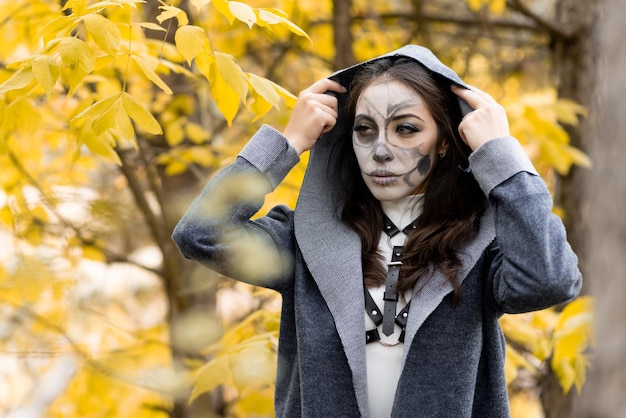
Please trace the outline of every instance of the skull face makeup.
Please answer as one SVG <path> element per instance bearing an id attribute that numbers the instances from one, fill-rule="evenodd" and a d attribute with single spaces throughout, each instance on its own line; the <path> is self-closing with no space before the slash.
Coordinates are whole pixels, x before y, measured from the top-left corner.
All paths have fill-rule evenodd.
<path id="1" fill-rule="evenodd" d="M 356 104 L 353 132 L 353 148 L 365 183 L 375 198 L 381 201 L 394 201 L 412 194 L 423 192 L 425 187 L 425 181 L 431 170 L 438 152 L 438 127 L 421 96 L 397 80 L 383 79 L 372 84 L 363 91 Z"/>

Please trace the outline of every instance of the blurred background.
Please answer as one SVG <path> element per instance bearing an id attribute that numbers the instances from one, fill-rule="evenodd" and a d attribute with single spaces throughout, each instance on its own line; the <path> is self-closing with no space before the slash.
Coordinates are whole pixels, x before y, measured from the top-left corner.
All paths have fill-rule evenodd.
<path id="1" fill-rule="evenodd" d="M 280 301 L 277 294 L 230 280 L 180 256 L 169 236 L 175 224 L 210 176 L 234 159 L 249 137 L 264 123 L 283 129 L 300 90 L 333 71 L 411 43 L 425 45 L 465 80 L 494 96 L 507 110 L 513 135 L 520 141 L 554 194 L 555 212 L 563 218 L 586 281 L 582 295 L 569 305 L 525 315 L 505 316 L 501 321 L 507 342 L 506 371 L 513 417 L 621 417 L 626 407 L 622 394 L 626 385 L 624 320 L 626 223 L 623 212 L 626 190 L 621 170 L 626 153 L 624 105 L 626 53 L 622 30 L 626 13 L 622 0 L 397 0 L 379 3 L 362 0 L 145 0 L 0 0 L 0 343 L 0 417 L 271 417 Z M 262 213 L 277 203 L 294 206 L 306 164 L 306 157 L 268 199 Z"/>

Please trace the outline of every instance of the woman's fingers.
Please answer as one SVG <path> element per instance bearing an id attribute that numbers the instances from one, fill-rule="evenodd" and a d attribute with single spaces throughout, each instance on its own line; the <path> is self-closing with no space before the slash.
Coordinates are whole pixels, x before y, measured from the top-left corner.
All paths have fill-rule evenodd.
<path id="1" fill-rule="evenodd" d="M 338 93 L 345 93 L 346 89 L 339 84 L 329 79 L 322 79 L 313 84 L 308 88 L 302 91 L 298 97 L 298 100 L 285 130 L 284 135 L 293 147 L 300 153 L 310 149 L 321 135 L 329 131 L 335 126 L 338 115 L 338 101 L 336 97 L 326 93 L 330 91 Z"/>
<path id="2" fill-rule="evenodd" d="M 474 110 L 466 115 L 459 125 L 459 132 L 463 140 L 469 145 L 473 151 L 489 140 L 510 135 L 508 121 L 504 108 L 493 99 L 490 95 L 476 88 L 467 89 L 460 86 L 453 85 L 452 90 L 455 94 L 468 103 Z"/>

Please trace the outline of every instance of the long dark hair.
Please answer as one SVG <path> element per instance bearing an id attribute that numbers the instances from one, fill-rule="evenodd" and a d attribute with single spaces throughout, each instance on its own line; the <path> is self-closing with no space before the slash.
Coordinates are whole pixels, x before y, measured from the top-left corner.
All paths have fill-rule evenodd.
<path id="1" fill-rule="evenodd" d="M 454 288 L 455 303 L 459 303 L 460 291 L 458 272 L 461 264 L 456 251 L 474 238 L 478 230 L 480 217 L 485 208 L 486 200 L 474 177 L 465 170 L 471 150 L 461 139 L 457 129 L 462 117 L 457 98 L 450 90 L 450 81 L 430 71 L 414 60 L 407 58 L 387 58 L 375 61 L 364 67 L 355 77 L 350 87 L 350 95 L 347 106 L 348 130 L 353 126 L 356 103 L 361 94 L 372 82 L 381 78 L 399 81 L 422 97 L 438 126 L 437 150 L 447 146 L 447 151 L 443 157 L 436 160 L 428 177 L 423 199 L 423 210 L 416 228 L 409 234 L 404 247 L 398 290 L 401 294 L 420 283 L 425 284 L 436 268 L 443 272 Z M 363 181 L 350 139 L 351 131 L 346 130 L 346 140 L 340 142 L 339 171 L 344 194 L 341 218 L 361 237 L 364 284 L 368 287 L 376 287 L 384 284 L 386 273 L 381 255 L 378 251 L 379 238 L 383 227 L 382 209 L 380 203 L 371 193 Z"/>

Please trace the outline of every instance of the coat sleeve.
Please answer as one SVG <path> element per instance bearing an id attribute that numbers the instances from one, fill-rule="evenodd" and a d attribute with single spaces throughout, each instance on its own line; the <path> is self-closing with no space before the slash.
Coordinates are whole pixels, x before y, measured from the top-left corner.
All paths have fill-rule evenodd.
<path id="1" fill-rule="evenodd" d="M 276 187 L 299 160 L 299 156 L 279 132 L 268 126 L 263 126 L 240 153 L 235 162 L 225 168 L 212 178 L 192 203 L 173 231 L 172 237 L 183 256 L 197 261 L 210 268 L 234 279 L 280 291 L 284 281 L 293 275 L 294 236 L 293 231 L 293 211 L 285 206 L 276 206 L 266 216 L 251 220 L 264 203 L 264 197 Z"/>
<path id="2" fill-rule="evenodd" d="M 494 299 L 500 311 L 507 313 L 519 313 L 542 309 L 572 300 L 579 292 L 582 284 L 582 276 L 578 268 L 578 260 L 567 241 L 565 228 L 559 217 L 552 213 L 552 198 L 546 185 L 537 173 L 516 139 L 508 137 L 495 139 L 484 144 L 470 156 L 470 167 L 475 177 L 488 199 L 493 210 L 496 233 L 495 252 L 489 274 L 492 285 Z"/>

